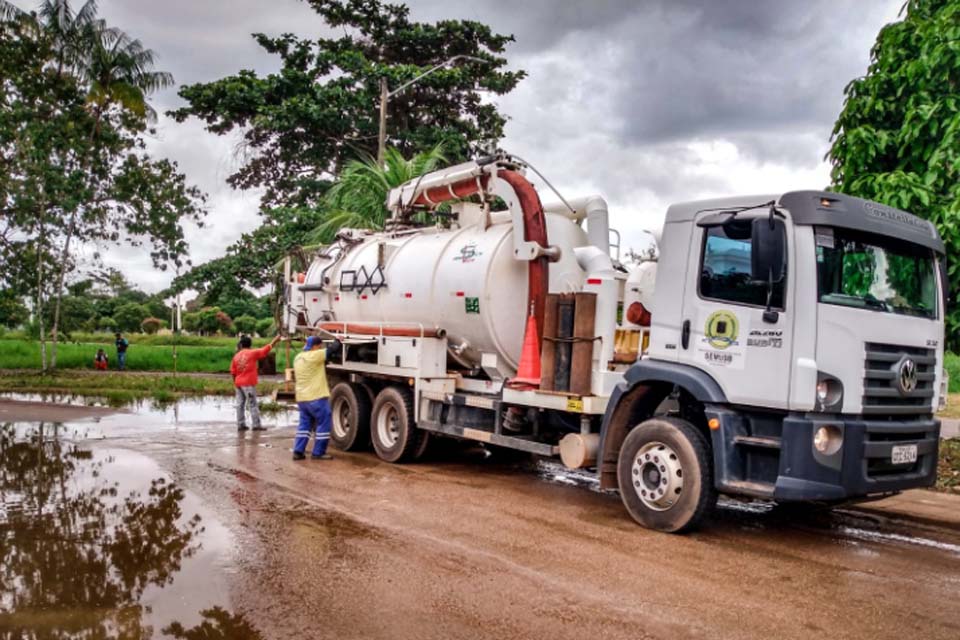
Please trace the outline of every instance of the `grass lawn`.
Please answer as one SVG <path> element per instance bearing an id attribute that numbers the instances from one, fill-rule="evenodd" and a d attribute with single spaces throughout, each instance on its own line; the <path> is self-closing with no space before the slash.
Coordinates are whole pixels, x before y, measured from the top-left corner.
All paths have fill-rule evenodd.
<path id="1" fill-rule="evenodd" d="M 191 344 L 177 346 L 177 372 L 228 373 L 231 360 L 236 350 L 236 338 L 204 338 L 192 337 Z M 153 371 L 172 372 L 174 368 L 173 346 L 168 344 L 153 344 L 147 341 L 132 341 L 127 352 L 126 368 L 131 371 Z M 109 357 L 111 370 L 116 367 L 116 352 L 112 342 L 64 342 L 57 345 L 57 366 L 61 369 L 84 369 L 93 370 L 93 360 L 98 349 L 103 348 Z M 41 365 L 40 346 L 38 341 L 0 338 L 0 369 L 39 369 Z M 283 346 L 277 350 L 277 363 L 281 371 L 284 365 Z M 157 336 L 140 336 L 146 339 Z"/>
<path id="2" fill-rule="evenodd" d="M 0 392 L 59 394 L 104 398 L 111 406 L 121 406 L 139 399 L 151 398 L 161 402 L 168 402 L 187 395 L 234 395 L 234 386 L 231 379 L 196 376 L 150 375 L 132 373 L 86 372 L 69 371 L 51 374 L 27 373 L 18 372 L 0 373 Z M 275 391 L 277 384 L 260 382 L 258 393 L 263 397 Z"/>

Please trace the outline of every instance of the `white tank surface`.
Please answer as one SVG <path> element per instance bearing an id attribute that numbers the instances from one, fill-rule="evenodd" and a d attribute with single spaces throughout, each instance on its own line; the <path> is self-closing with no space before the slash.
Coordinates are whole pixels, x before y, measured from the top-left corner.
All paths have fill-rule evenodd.
<path id="1" fill-rule="evenodd" d="M 623 326 L 629 328 L 639 328 L 639 326 L 627 320 L 629 306 L 635 302 L 640 302 L 649 313 L 654 313 L 653 302 L 657 268 L 657 261 L 644 261 L 631 268 L 626 281 L 623 300 L 624 315 L 623 320 Z"/>
<path id="2" fill-rule="evenodd" d="M 498 355 L 498 367 L 508 376 L 516 370 L 521 352 L 527 315 L 528 263 L 513 257 L 513 226 L 508 215 L 491 214 L 489 227 L 476 205 L 464 205 L 468 208 L 459 215 L 465 226 L 444 231 L 434 227 L 396 233 L 358 234 L 359 242 L 346 248 L 342 258 L 317 258 L 308 269 L 304 283 L 304 304 L 311 325 L 323 321 L 379 323 L 392 326 L 416 326 L 447 331 L 451 356 L 465 367 L 479 367 L 482 352 Z M 572 249 L 589 244 L 586 232 L 566 215 L 546 214 L 548 242 L 560 248 L 560 259 L 549 265 L 549 292 L 579 291 L 585 278 Z M 323 280 L 324 290 L 316 290 Z"/>

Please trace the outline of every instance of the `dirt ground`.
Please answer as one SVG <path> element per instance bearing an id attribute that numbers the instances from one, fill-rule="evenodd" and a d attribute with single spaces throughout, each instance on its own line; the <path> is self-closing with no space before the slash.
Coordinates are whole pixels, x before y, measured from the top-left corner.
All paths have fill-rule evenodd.
<path id="1" fill-rule="evenodd" d="M 86 447 L 111 447 L 110 459 L 121 460 L 120 449 L 145 456 L 198 499 L 230 537 L 229 551 L 214 564 L 233 611 L 241 613 L 262 638 L 593 638 L 960 638 L 960 529 L 905 522 L 851 509 L 793 520 L 765 506 L 725 501 L 701 531 L 681 537 L 638 528 L 624 513 L 617 496 L 598 492 L 587 474 L 572 474 L 555 465 L 503 463 L 477 449 L 448 446 L 430 462 L 412 465 L 388 465 L 370 453 L 336 454 L 334 461 L 291 461 L 292 414 L 280 414 L 268 432 L 238 435 L 230 423 L 229 404 L 222 404 L 220 419 L 191 419 L 183 408 L 177 417 L 112 415 L 84 429 Z M 190 587 L 179 599 L 191 603 Z"/>

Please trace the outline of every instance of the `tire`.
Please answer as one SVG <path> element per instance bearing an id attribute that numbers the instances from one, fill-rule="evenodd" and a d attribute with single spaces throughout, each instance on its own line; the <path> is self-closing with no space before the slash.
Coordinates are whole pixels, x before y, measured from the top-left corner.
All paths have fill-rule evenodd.
<path id="1" fill-rule="evenodd" d="M 418 430 L 420 439 L 417 447 L 412 456 L 412 460 L 419 461 L 425 458 L 430 452 L 433 439 L 430 432 L 422 430 Z"/>
<path id="2" fill-rule="evenodd" d="M 330 397 L 331 419 L 331 441 L 336 448 L 343 451 L 353 451 L 365 448 L 369 443 L 369 430 L 371 415 L 371 402 L 368 392 L 359 385 L 346 382 L 341 382 L 333 387 Z"/>
<path id="3" fill-rule="evenodd" d="M 413 459 L 421 440 L 421 433 L 415 426 L 412 394 L 408 390 L 395 386 L 389 386 L 381 390 L 374 403 L 370 425 L 371 440 L 375 451 L 382 460 L 393 463 L 405 462 Z"/>
<path id="4" fill-rule="evenodd" d="M 641 423 L 628 434 L 621 448 L 618 459 L 618 482 L 621 498 L 626 509 L 634 520 L 645 527 L 664 532 L 679 533 L 695 528 L 716 503 L 717 496 L 713 481 L 712 460 L 708 443 L 704 435 L 688 422 L 677 418 L 654 418 Z"/>

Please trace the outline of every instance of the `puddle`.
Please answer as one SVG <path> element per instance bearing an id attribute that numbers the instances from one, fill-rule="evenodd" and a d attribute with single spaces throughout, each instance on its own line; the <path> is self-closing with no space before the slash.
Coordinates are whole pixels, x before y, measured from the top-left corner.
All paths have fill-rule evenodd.
<path id="1" fill-rule="evenodd" d="M 53 426 L 1 424 L 0 429 L 0 628 L 2 637 L 33 638 L 87 637 L 92 638 L 257 638 L 261 637 L 242 617 L 229 611 L 225 577 L 235 542 L 227 529 L 208 511 L 198 497 L 175 484 L 150 458 L 127 450 L 88 448 L 57 436 Z"/>
<path id="2" fill-rule="evenodd" d="M 187 432 L 202 439 L 223 439 L 225 433 L 236 434 L 234 398 L 227 396 L 199 396 L 183 398 L 172 402 L 161 402 L 151 399 L 136 400 L 126 403 L 120 412 L 82 419 L 72 420 L 68 423 L 68 432 L 60 432 L 74 440 L 91 439 L 120 438 L 127 436 L 141 436 L 155 428 L 174 428 L 178 433 Z M 23 401 L 53 403 L 77 406 L 93 406 L 106 407 L 110 404 L 105 400 L 95 398 L 57 394 L 1 394 L 0 398 Z M 261 424 L 269 429 L 281 428 L 296 425 L 298 414 L 295 406 L 282 405 L 280 411 L 261 412 Z"/>

